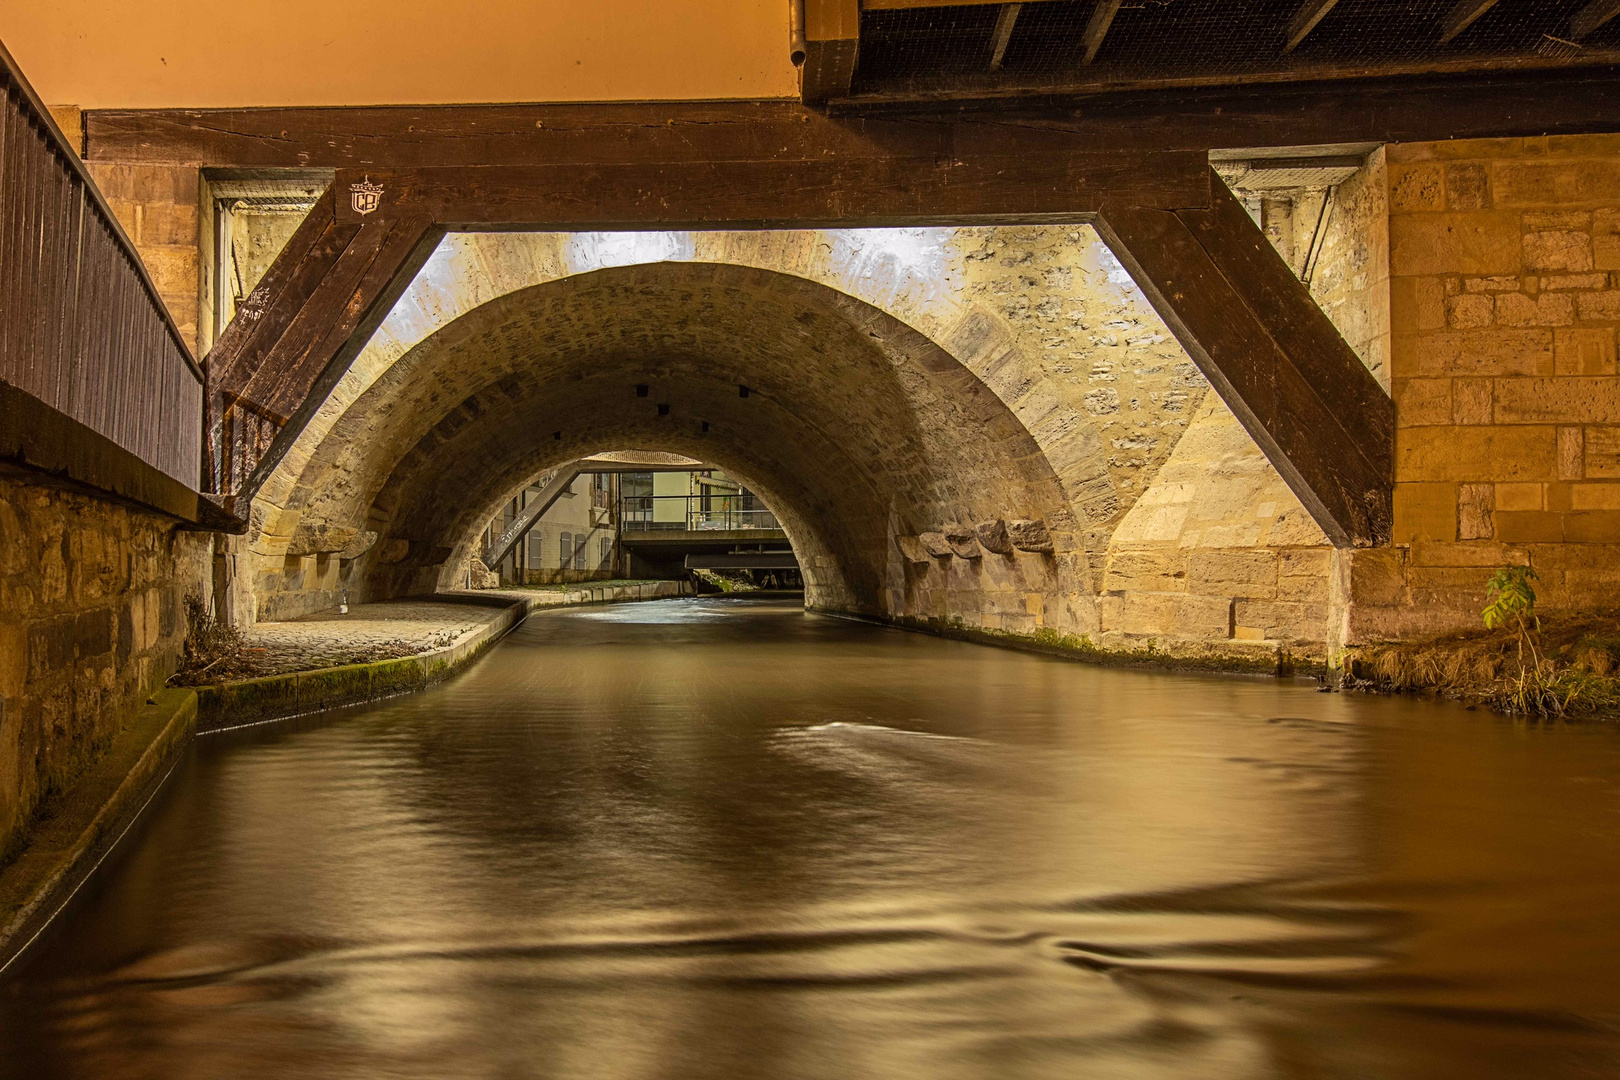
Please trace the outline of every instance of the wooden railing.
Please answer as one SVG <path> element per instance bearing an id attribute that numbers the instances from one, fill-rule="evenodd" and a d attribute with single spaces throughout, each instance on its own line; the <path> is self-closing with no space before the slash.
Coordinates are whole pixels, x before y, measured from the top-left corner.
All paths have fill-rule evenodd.
<path id="1" fill-rule="evenodd" d="M 161 300 L 141 260 L 74 151 L 5 50 L 0 45 L 0 378 L 102 436 L 194 491 L 201 480 L 203 374 Z"/>

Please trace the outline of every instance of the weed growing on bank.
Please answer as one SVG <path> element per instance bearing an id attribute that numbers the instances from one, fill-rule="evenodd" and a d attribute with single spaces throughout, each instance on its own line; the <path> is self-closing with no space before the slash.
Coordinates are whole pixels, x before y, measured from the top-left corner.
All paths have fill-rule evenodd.
<path id="1" fill-rule="evenodd" d="M 1346 688 L 1388 692 L 1429 692 L 1513 715 L 1541 718 L 1620 718 L 1620 613 L 1605 611 L 1537 616 L 1534 571 L 1527 567 L 1507 567 L 1495 573 L 1487 584 L 1488 603 L 1480 615 L 1485 629 L 1419 642 L 1368 646 L 1355 650 L 1347 660 Z"/>

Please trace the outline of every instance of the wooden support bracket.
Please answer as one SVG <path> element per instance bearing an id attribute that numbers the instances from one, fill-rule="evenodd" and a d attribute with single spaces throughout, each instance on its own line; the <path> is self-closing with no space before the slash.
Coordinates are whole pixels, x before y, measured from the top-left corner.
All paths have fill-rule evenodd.
<path id="1" fill-rule="evenodd" d="M 1211 383 L 1333 543 L 1343 548 L 1388 544 L 1392 529 L 1394 407 L 1389 397 L 1222 182 L 1213 177 L 1211 206 L 1171 211 L 1133 207 L 1108 209 L 1096 226 Z"/>

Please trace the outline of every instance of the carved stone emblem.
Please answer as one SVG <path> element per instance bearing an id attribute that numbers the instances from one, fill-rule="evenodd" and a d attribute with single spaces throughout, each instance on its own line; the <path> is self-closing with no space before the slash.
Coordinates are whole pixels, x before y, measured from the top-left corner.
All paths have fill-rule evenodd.
<path id="1" fill-rule="evenodd" d="M 368 175 L 362 182 L 350 184 L 351 207 L 357 214 L 364 215 L 370 214 L 378 209 L 384 189 L 382 185 L 371 183 Z"/>

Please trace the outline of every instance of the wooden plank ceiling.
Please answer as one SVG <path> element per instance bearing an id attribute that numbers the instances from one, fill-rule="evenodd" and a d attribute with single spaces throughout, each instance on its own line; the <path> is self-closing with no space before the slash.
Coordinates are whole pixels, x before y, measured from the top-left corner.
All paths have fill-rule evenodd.
<path id="1" fill-rule="evenodd" d="M 1025 0 L 1019 3 L 985 3 L 968 0 L 803 0 L 813 62 L 805 63 L 801 94 L 805 103 L 867 106 L 1012 94 L 1069 94 L 1178 86 L 1228 86 L 1473 72 L 1550 70 L 1620 64 L 1620 0 L 1258 0 L 1240 5 L 1220 0 L 1173 0 L 1125 5 L 1121 0 Z"/>

